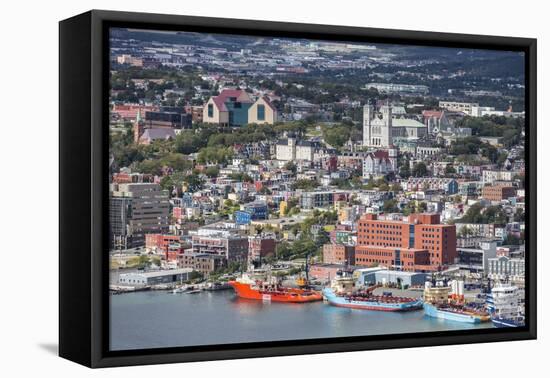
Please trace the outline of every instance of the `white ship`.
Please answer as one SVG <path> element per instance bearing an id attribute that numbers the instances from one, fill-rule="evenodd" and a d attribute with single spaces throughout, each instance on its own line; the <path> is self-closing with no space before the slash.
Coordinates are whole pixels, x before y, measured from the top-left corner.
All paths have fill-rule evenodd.
<path id="1" fill-rule="evenodd" d="M 499 328 L 512 327 L 521 327 L 525 325 L 525 321 L 523 299 L 523 291 L 516 286 L 505 284 L 497 284 L 491 291 L 487 298 L 487 305 L 488 309 L 491 314 L 491 319 L 494 325 Z"/>

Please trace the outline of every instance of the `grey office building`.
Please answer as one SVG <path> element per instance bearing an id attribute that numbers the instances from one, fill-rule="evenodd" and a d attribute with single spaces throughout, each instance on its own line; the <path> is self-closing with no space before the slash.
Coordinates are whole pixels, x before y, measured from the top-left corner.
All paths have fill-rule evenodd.
<path id="1" fill-rule="evenodd" d="M 150 183 L 133 183 L 129 184 L 114 184 L 110 193 L 110 207 L 109 211 L 110 221 L 110 236 L 112 249 L 122 249 L 138 247 L 145 245 L 145 234 L 152 233 L 164 233 L 168 232 L 169 224 L 169 199 L 168 192 L 161 189 L 158 184 Z"/>

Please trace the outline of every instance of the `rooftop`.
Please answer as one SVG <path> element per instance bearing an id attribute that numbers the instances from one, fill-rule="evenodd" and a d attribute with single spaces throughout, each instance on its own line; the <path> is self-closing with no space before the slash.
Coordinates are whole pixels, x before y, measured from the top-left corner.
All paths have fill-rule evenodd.
<path id="1" fill-rule="evenodd" d="M 163 270 L 153 271 L 146 271 L 148 272 L 143 271 L 139 271 L 128 273 L 124 273 L 120 274 L 120 277 L 126 277 L 130 276 L 137 275 L 147 278 L 155 277 L 159 277 L 173 275 L 189 273 L 193 271 L 193 269 L 189 268 L 182 268 L 178 269 Z"/>

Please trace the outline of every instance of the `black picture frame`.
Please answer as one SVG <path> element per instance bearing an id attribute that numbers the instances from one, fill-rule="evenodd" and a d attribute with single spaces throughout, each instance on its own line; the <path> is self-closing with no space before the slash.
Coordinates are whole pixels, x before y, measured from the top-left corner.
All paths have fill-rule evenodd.
<path id="1" fill-rule="evenodd" d="M 83 14 L 61 21 L 59 25 L 59 128 L 59 204 L 59 356 L 90 367 L 102 367 L 243 358 L 397 348 L 535 339 L 537 326 L 536 305 L 536 66 L 536 39 L 396 30 L 260 21 L 92 10 Z M 108 284 L 108 259 L 103 249 L 108 243 L 107 221 L 108 207 L 108 184 L 106 180 L 108 165 L 108 132 L 104 126 L 108 120 L 108 29 L 116 26 L 146 29 L 194 31 L 265 36 L 294 37 L 347 41 L 472 48 L 525 52 L 526 94 L 526 220 L 526 311 L 527 325 L 517 329 L 486 329 L 288 341 L 120 351 L 109 351 Z"/>

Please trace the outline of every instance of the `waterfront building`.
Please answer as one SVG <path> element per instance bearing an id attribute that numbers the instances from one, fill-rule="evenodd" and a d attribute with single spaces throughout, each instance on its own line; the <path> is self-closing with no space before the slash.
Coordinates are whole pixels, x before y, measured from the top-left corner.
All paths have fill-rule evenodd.
<path id="1" fill-rule="evenodd" d="M 186 281 L 189 279 L 189 275 L 193 270 L 189 268 L 179 268 L 181 269 L 176 269 L 152 271 L 139 271 L 128 273 L 121 273 L 119 276 L 118 283 L 123 285 L 136 286 L 148 286 L 152 285 L 176 283 L 182 281 Z"/>
<path id="2" fill-rule="evenodd" d="M 110 194 L 110 202 L 109 215 L 111 244 L 113 248 L 118 249 L 134 248 L 145 244 L 145 235 L 151 233 L 167 233 L 169 226 L 169 207 L 168 192 L 161 189 L 159 184 L 152 183 L 133 183 L 129 184 L 112 184 L 114 190 Z"/>
<path id="3" fill-rule="evenodd" d="M 180 243 L 181 239 L 179 235 L 150 234 L 145 234 L 145 242 L 146 252 L 151 253 L 165 253 L 168 249 L 169 245 L 175 243 Z"/>
<path id="4" fill-rule="evenodd" d="M 210 274 L 227 265 L 227 260 L 222 256 L 209 254 L 205 253 L 201 254 L 201 253 L 186 252 L 182 254 L 179 254 L 177 258 L 179 268 L 189 268 L 202 274 L 207 277 Z"/>
<path id="5" fill-rule="evenodd" d="M 276 243 L 275 237 L 272 235 L 256 235 L 248 237 L 248 262 L 255 261 L 259 260 L 275 253 Z"/>
<path id="6" fill-rule="evenodd" d="M 353 245 L 349 245 L 333 243 L 323 245 L 323 263 L 328 264 L 336 264 L 351 265 L 355 265 L 355 248 Z"/>
<path id="7" fill-rule="evenodd" d="M 219 232 L 215 232 L 205 235 L 192 235 L 192 252 L 196 254 L 208 254 L 222 256 L 229 262 L 246 262 L 248 254 L 248 238 L 244 236 L 234 234 Z"/>
<path id="8" fill-rule="evenodd" d="M 389 285 L 387 284 L 397 285 L 402 287 L 423 286 L 428 276 L 427 273 L 392 270 L 377 268 L 367 268 L 365 269 L 358 269 L 354 271 L 354 275 L 356 278 L 358 284 L 363 286 L 382 285 Z"/>
<path id="9" fill-rule="evenodd" d="M 478 243 L 478 247 L 472 247 L 468 248 L 462 247 L 457 248 L 458 258 L 457 264 L 460 268 L 475 272 L 482 272 L 487 271 L 489 259 L 496 257 L 496 241 L 482 241 Z"/>
<path id="10" fill-rule="evenodd" d="M 355 255 L 356 265 L 372 266 L 377 264 L 409 271 L 430 271 L 439 270 L 443 267 L 454 263 L 457 256 L 456 245 L 456 231 L 454 225 L 440 224 L 440 214 L 414 214 L 408 217 L 408 221 L 384 220 L 379 220 L 376 214 L 364 214 L 358 223 L 357 245 Z"/>
<path id="11" fill-rule="evenodd" d="M 336 277 L 338 271 L 346 269 L 346 266 L 342 264 L 324 264 L 326 263 L 317 264 L 319 263 L 310 265 L 309 269 L 309 273 L 310 277 L 327 282 Z"/>

